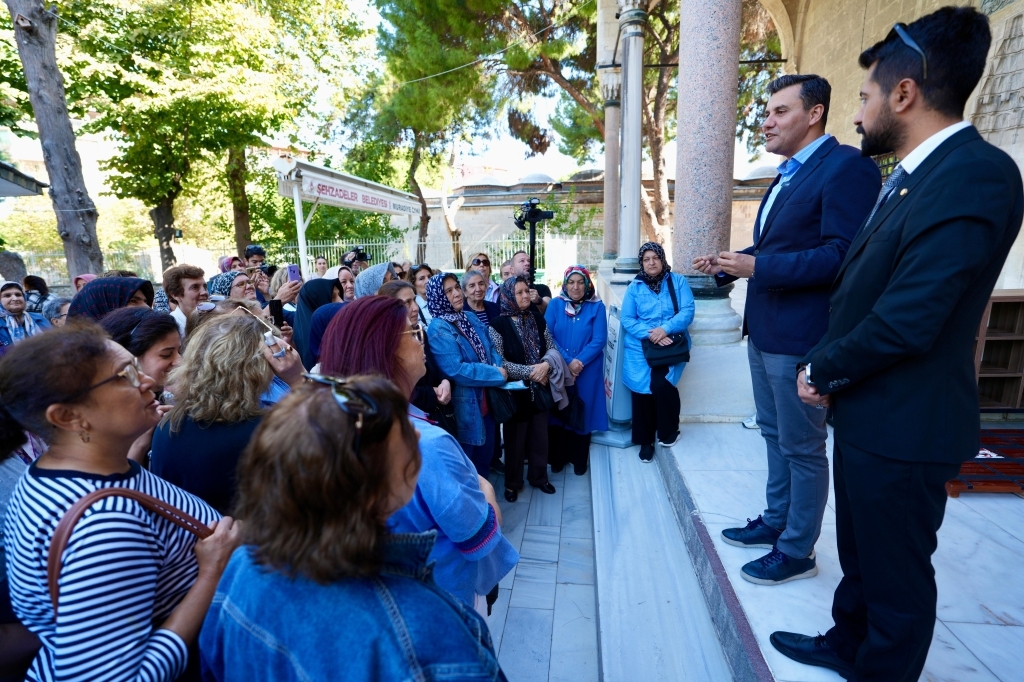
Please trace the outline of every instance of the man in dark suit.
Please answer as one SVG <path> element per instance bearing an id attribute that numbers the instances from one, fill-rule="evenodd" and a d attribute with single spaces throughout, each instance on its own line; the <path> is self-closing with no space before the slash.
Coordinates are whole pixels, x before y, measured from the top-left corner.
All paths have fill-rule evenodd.
<path id="1" fill-rule="evenodd" d="M 979 408 L 972 349 L 980 319 L 1024 216 L 1024 192 L 1018 168 L 1008 155 L 985 142 L 962 117 L 966 101 L 982 75 L 991 38 L 987 18 L 972 8 L 944 8 L 907 26 L 897 24 L 887 38 L 859 56 L 867 74 L 861 91 L 862 107 L 856 119 L 865 156 L 893 151 L 900 161 L 849 250 L 833 287 L 828 331 L 797 371 L 798 390 L 806 403 L 833 406 L 835 425 L 834 475 L 838 550 L 844 577 L 835 592 L 832 613 L 836 625 L 822 637 L 773 632 L 772 645 L 794 660 L 830 668 L 854 680 L 916 681 L 923 669 L 933 633 L 937 596 L 931 559 L 947 501 L 943 484 L 957 474 L 961 462 L 977 455 L 980 437 Z"/>
<path id="2" fill-rule="evenodd" d="M 829 489 L 825 410 L 802 403 L 792 380 L 797 363 L 824 335 L 828 322 L 829 290 L 853 237 L 873 205 L 881 184 L 878 166 L 853 147 L 842 145 L 825 132 L 831 89 L 826 79 L 813 75 L 785 75 L 769 84 L 768 116 L 763 125 L 768 151 L 787 157 L 763 199 L 754 228 L 754 245 L 741 251 L 694 259 L 694 268 L 715 276 L 720 287 L 741 277 L 749 278 L 743 331 L 749 335 L 748 350 L 758 423 L 767 448 L 768 476 L 766 489 L 767 509 L 747 526 L 723 530 L 723 539 L 733 545 L 771 549 L 768 554 L 741 567 L 741 577 L 756 584 L 773 585 L 817 575 L 814 547 L 819 536 Z"/>

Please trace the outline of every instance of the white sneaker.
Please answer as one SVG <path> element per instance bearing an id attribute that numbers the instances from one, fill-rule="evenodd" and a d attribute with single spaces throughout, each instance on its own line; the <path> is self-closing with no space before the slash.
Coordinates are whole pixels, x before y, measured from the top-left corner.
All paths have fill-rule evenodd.
<path id="1" fill-rule="evenodd" d="M 760 430 L 756 420 L 756 414 L 742 421 L 742 427 L 753 430 Z"/>

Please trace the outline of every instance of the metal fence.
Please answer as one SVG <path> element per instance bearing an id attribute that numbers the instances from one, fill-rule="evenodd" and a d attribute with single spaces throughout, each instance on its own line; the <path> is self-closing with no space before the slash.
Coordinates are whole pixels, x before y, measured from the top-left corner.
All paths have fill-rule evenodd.
<path id="1" fill-rule="evenodd" d="M 63 251 L 37 253 L 29 252 L 19 252 L 24 261 L 28 274 L 40 276 L 47 282 L 49 288 L 56 289 L 60 294 L 71 290 L 71 284 L 66 257 Z M 106 251 L 104 255 L 104 266 L 109 270 L 129 270 L 137 273 L 140 277 L 155 281 L 160 281 L 155 275 L 151 256 L 146 252 Z"/>

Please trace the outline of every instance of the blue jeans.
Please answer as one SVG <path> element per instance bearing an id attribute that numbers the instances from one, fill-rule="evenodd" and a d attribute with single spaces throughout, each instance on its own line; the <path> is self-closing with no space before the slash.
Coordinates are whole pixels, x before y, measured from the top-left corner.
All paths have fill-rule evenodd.
<path id="1" fill-rule="evenodd" d="M 768 476 L 766 491 L 767 508 L 763 514 L 763 520 L 767 525 L 783 532 L 776 544 L 779 550 L 792 557 L 807 558 L 820 534 L 822 520 L 828 497 L 829 471 L 826 449 L 827 428 L 825 423 L 826 411 L 803 403 L 798 396 L 796 384 L 796 367 L 803 356 L 763 353 L 748 338 L 748 352 L 758 424 L 767 446 Z"/>
<path id="2" fill-rule="evenodd" d="M 490 414 L 482 417 L 486 439 L 484 443 L 478 446 L 468 445 L 464 443 L 460 443 L 464 451 L 476 468 L 479 475 L 487 478 L 490 468 L 490 464 L 494 456 L 495 448 L 495 423 Z"/>

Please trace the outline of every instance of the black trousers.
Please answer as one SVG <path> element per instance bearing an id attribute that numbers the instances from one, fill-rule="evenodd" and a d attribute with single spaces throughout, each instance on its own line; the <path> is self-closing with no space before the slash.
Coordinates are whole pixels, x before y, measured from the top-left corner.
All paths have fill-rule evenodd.
<path id="1" fill-rule="evenodd" d="M 680 398 L 677 388 L 667 381 L 669 367 L 651 368 L 651 394 L 632 393 L 632 443 L 643 446 L 654 444 L 655 433 L 662 442 L 673 442 L 679 430 Z"/>
<path id="2" fill-rule="evenodd" d="M 937 546 L 937 532 L 942 523 L 946 502 L 945 483 L 957 475 L 959 464 L 916 463 L 886 458 L 841 443 L 836 438 L 833 465 L 835 488 L 837 546 L 843 577 L 835 592 L 832 613 L 836 625 L 826 633 L 826 640 L 841 658 L 854 664 L 857 682 L 917 682 L 924 666 L 932 638 L 936 613 L 937 592 L 931 558 Z"/>
<path id="3" fill-rule="evenodd" d="M 548 482 L 547 472 L 549 448 L 548 443 L 548 410 L 529 416 L 523 421 L 510 420 L 504 424 L 505 450 L 505 487 L 520 490 L 523 486 L 523 476 L 524 462 L 528 462 L 528 481 L 535 486 L 541 486 Z"/>
<path id="4" fill-rule="evenodd" d="M 553 469 L 563 467 L 567 464 L 572 464 L 576 473 L 581 474 L 585 473 L 587 467 L 591 442 L 591 434 L 581 435 L 559 424 L 550 424 L 548 428 L 549 450 L 548 460 Z"/>

